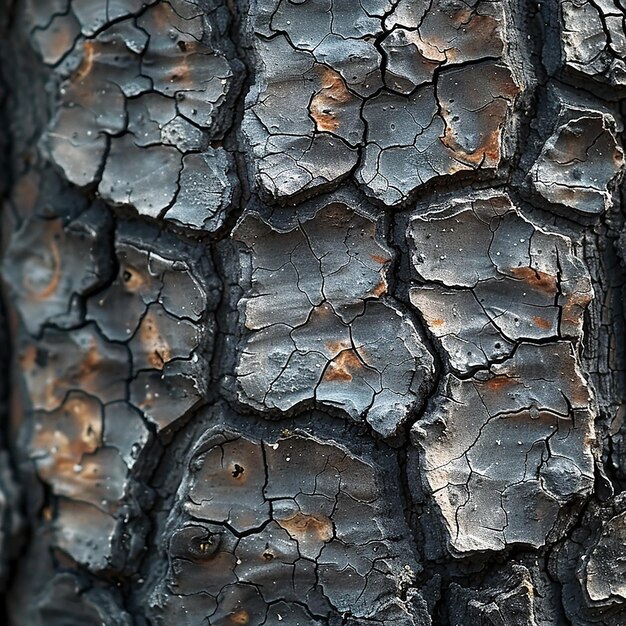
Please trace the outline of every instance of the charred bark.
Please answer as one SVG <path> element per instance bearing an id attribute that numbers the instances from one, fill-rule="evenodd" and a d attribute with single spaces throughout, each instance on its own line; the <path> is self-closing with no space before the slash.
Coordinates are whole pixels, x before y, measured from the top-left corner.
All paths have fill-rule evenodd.
<path id="1" fill-rule="evenodd" d="M 1 16 L 2 300 L 0 327 L 5 367 L 0 382 L 0 574 L 9 625 L 386 625 L 619 626 L 626 623 L 626 487 L 624 310 L 626 254 L 622 198 L 626 34 L 624 1 L 441 0 L 6 0 Z"/>

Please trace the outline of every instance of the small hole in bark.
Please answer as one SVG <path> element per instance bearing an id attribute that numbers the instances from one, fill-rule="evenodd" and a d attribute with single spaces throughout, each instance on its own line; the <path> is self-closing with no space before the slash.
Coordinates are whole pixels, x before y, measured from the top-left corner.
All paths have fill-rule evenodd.
<path id="1" fill-rule="evenodd" d="M 207 536 L 193 538 L 190 542 L 188 550 L 190 555 L 195 558 L 204 559 L 211 557 L 216 552 L 220 542 L 220 535 L 205 535 Z"/>

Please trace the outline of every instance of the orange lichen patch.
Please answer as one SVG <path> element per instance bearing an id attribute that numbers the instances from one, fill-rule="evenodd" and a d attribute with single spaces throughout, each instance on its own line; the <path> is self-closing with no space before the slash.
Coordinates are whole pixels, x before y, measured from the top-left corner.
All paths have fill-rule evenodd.
<path id="1" fill-rule="evenodd" d="M 93 68 L 96 49 L 96 45 L 93 41 L 85 40 L 83 46 L 83 58 L 79 66 L 76 71 L 74 76 L 76 80 L 81 80 L 91 73 Z"/>
<path id="2" fill-rule="evenodd" d="M 510 273 L 516 278 L 526 282 L 535 289 L 550 294 L 555 294 L 557 291 L 557 280 L 556 276 L 528 267 L 516 267 L 509 269 Z"/>
<path id="3" fill-rule="evenodd" d="M 348 382 L 352 380 L 353 376 L 351 372 L 361 369 L 363 365 L 354 349 L 349 349 L 342 352 L 330 362 L 323 376 L 323 381 L 343 381 Z"/>
<path id="4" fill-rule="evenodd" d="M 172 356 L 169 344 L 159 329 L 157 318 L 152 311 L 148 311 L 141 323 L 138 333 L 142 346 L 145 351 L 149 364 L 156 369 L 163 369 L 164 364 L 171 360 Z"/>
<path id="5" fill-rule="evenodd" d="M 127 264 L 121 267 L 120 272 L 124 286 L 127 292 L 135 293 L 141 290 L 147 283 L 146 276 L 133 266 Z"/>
<path id="6" fill-rule="evenodd" d="M 341 122 L 337 117 L 338 109 L 350 102 L 354 97 L 348 90 L 340 74 L 329 68 L 325 67 L 321 70 L 322 74 L 321 78 L 322 88 L 313 97 L 310 104 L 310 113 L 316 125 L 317 132 L 334 132 L 339 129 Z"/>
<path id="7" fill-rule="evenodd" d="M 49 278 L 47 284 L 42 286 L 34 285 L 31 281 L 31 277 L 28 272 L 24 272 L 23 285 L 24 289 L 30 294 L 33 299 L 40 301 L 48 300 L 56 291 L 59 285 L 61 279 L 62 273 L 61 259 L 57 242 L 57 238 L 62 234 L 62 225 L 60 221 L 55 221 L 50 223 L 47 241 L 42 245 L 46 245 L 49 254 L 46 260 L 49 267 Z"/>
<path id="8" fill-rule="evenodd" d="M 249 623 L 249 613 L 245 610 L 241 609 L 229 615 L 229 622 L 234 625 L 245 625 Z"/>
<path id="9" fill-rule="evenodd" d="M 299 542 L 308 541 L 320 542 L 325 543 L 331 540 L 333 536 L 333 525 L 331 520 L 327 516 L 321 515 L 316 516 L 303 514 L 302 512 L 297 512 L 292 517 L 277 521 L 280 526 L 289 533 L 292 538 Z"/>
<path id="10" fill-rule="evenodd" d="M 542 317 L 538 316 L 533 316 L 533 320 L 536 326 L 543 329 L 550 329 L 552 325 L 552 323 L 548 320 Z"/>

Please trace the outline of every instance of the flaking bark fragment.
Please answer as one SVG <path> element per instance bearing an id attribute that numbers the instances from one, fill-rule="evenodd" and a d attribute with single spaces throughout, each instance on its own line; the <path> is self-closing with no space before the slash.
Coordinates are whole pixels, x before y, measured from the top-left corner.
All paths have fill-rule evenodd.
<path id="1" fill-rule="evenodd" d="M 518 124 L 513 111 L 524 86 L 515 52 L 506 43 L 508 12 L 505 2 L 440 0 L 433 9 L 420 0 L 397 2 L 346 3 L 335 0 L 317 0 L 297 3 L 286 0 L 273 0 L 268 3 L 251 1 L 246 33 L 255 54 L 256 79 L 247 97 L 242 131 L 254 159 L 251 168 L 260 191 L 270 199 L 285 202 L 324 191 L 352 174 L 369 196 L 391 207 L 409 201 L 418 189 L 432 179 L 461 172 L 499 169 L 511 155 Z"/>
<path id="2" fill-rule="evenodd" d="M 234 428 L 215 411 L 212 418 L 219 423 L 205 432 L 186 455 L 184 474 L 158 545 L 168 563 L 167 570 L 152 576 L 145 592 L 149 594 L 149 619 L 156 624 L 168 624 L 184 615 L 185 623 L 201 623 L 207 616 L 211 624 L 340 624 L 391 624 L 399 626 L 430 624 L 416 591 L 412 601 L 403 599 L 397 572 L 403 570 L 414 574 L 420 569 L 413 556 L 406 526 L 392 513 L 399 504 L 397 485 L 383 480 L 387 470 L 377 464 L 366 449 L 356 455 L 332 439 L 325 441 L 301 432 L 279 435 L 280 428 L 263 427 L 264 435 L 254 434 Z"/>
<path id="3" fill-rule="evenodd" d="M 563 607 L 568 618 L 573 626 L 600 624 L 604 626 L 617 626 L 623 624 L 626 617 L 625 557 L 626 523 L 626 501 L 622 494 L 616 498 L 603 504 L 595 502 L 588 509 L 579 526 L 572 535 L 558 545 L 550 562 L 550 569 L 563 585 Z"/>
<path id="4" fill-rule="evenodd" d="M 215 17 L 190 0 L 151 2 L 92 2 L 88 0 L 70 0 L 63 7 L 35 2 L 27 19 L 32 25 L 32 42 L 57 75 L 58 94 L 54 102 L 54 114 L 41 140 L 41 151 L 62 170 L 67 180 L 81 187 L 97 188 L 100 196 L 111 204 L 133 207 L 140 215 L 168 219 L 169 209 L 175 222 L 194 229 L 217 230 L 222 224 L 238 190 L 232 155 L 223 148 L 207 149 L 210 141 L 222 140 L 230 124 L 232 100 L 241 82 L 241 66 L 213 35 L 216 29 Z M 188 193 L 200 181 L 209 187 L 206 204 L 201 205 Z"/>
<path id="5" fill-rule="evenodd" d="M 610 114 L 564 106 L 556 122 L 554 133 L 549 137 L 529 174 L 531 185 L 536 192 L 549 203 L 562 206 L 578 213 L 596 215 L 603 213 L 612 207 L 614 191 L 621 179 L 624 165 L 624 153 L 616 135 L 614 118 Z"/>
<path id="6" fill-rule="evenodd" d="M 504 571 L 497 586 L 477 590 L 464 588 L 457 584 L 451 584 L 449 604 L 453 624 L 474 624 L 478 626 L 538 626 L 538 622 L 535 617 L 534 598 L 536 592 L 531 575 L 528 569 L 521 565 L 513 565 L 510 571 Z"/>
<path id="7" fill-rule="evenodd" d="M 440 348 L 447 367 L 455 373 L 444 376 L 438 392 L 412 430 L 420 480 L 429 497 L 424 525 L 436 520 L 441 533 L 427 549 L 435 556 L 443 547 L 455 557 L 487 550 L 500 551 L 515 543 L 540 548 L 553 539 L 561 513 L 580 507 L 593 490 L 595 440 L 593 395 L 581 370 L 577 349 L 582 338 L 583 314 L 593 295 L 587 271 L 573 253 L 569 239 L 539 228 L 523 217 L 504 194 L 485 192 L 466 198 L 450 198 L 443 209 L 435 207 L 410 221 L 408 235 L 413 249 L 412 262 L 418 285 L 410 290 L 410 296 Z"/>
<path id="8" fill-rule="evenodd" d="M 312 218 L 285 232 L 277 231 L 257 216 L 247 215 L 237 226 L 233 236 L 245 244 L 241 254 L 246 291 L 240 305 L 244 326 L 243 347 L 237 368 L 238 396 L 241 402 L 260 411 L 287 413 L 301 406 L 316 404 L 342 410 L 355 420 L 365 419 L 376 431 L 386 436 L 394 435 L 399 427 L 422 402 L 433 374 L 433 361 L 410 318 L 387 297 L 387 272 L 392 260 L 391 251 L 378 238 L 374 221 L 338 203 L 323 208 Z"/>
<path id="9" fill-rule="evenodd" d="M 612 0 L 593 2 L 586 0 L 564 0 L 560 5 L 560 20 L 562 31 L 561 45 L 563 65 L 566 72 L 584 76 L 600 84 L 606 84 L 612 88 L 614 94 L 622 91 L 626 85 L 626 67 L 624 59 L 626 55 L 626 38 L 624 29 L 625 9 L 621 2 Z"/>
<path id="10" fill-rule="evenodd" d="M 525 218 L 505 194 L 487 192 L 467 198 L 451 198 L 444 207 L 432 205 L 427 213 L 418 215 L 411 221 L 408 232 L 414 270 L 418 278 L 410 290 L 411 303 L 419 310 L 425 323 L 442 348 L 450 368 L 462 376 L 511 356 L 519 342 L 525 340 L 538 341 L 581 338 L 584 312 L 593 295 L 590 279 L 582 262 L 573 254 L 571 242 L 566 237 L 546 231 Z"/>

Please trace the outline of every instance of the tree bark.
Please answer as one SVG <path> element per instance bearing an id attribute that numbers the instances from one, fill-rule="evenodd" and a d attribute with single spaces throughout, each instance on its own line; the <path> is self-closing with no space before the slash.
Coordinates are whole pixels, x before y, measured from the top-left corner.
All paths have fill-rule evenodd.
<path id="1" fill-rule="evenodd" d="M 0 10 L 3 306 L 0 319 L 4 364 L 0 384 L 0 581 L 5 592 L 5 622 L 16 625 L 326 625 L 467 626 L 625 625 L 626 621 L 626 466 L 624 384 L 623 96 L 626 92 L 624 1 L 434 0 L 7 0 Z"/>

